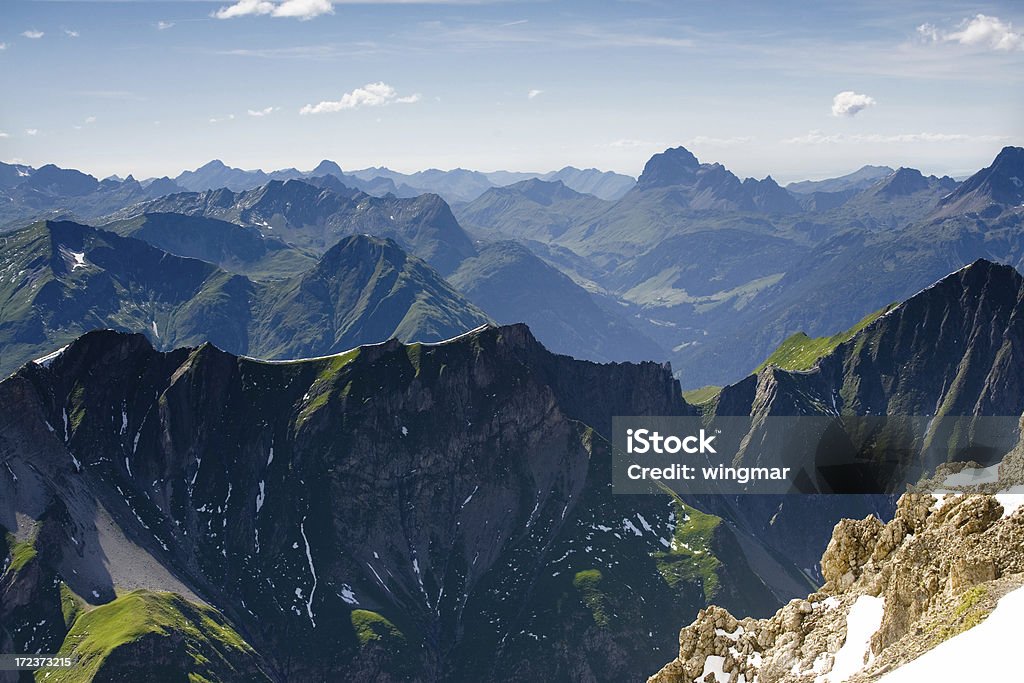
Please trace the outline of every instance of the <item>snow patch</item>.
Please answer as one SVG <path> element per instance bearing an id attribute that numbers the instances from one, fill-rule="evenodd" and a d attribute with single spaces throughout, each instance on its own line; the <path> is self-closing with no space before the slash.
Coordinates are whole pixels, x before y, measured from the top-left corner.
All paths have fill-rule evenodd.
<path id="1" fill-rule="evenodd" d="M 358 605 L 359 603 L 352 588 L 347 584 L 342 584 L 339 595 L 347 604 Z"/>
<path id="2" fill-rule="evenodd" d="M 313 628 L 317 628 L 312 607 L 312 603 L 317 585 L 317 577 L 312 559 L 310 546 L 304 530 L 304 519 L 300 524 L 300 530 L 305 546 L 305 552 L 312 577 L 313 583 L 306 606 L 307 612 Z"/>
<path id="3" fill-rule="evenodd" d="M 880 683 L 917 683 L 921 681 L 990 681 L 1009 680 L 1015 658 L 1014 654 L 1019 648 L 1021 617 L 1024 613 L 1024 589 L 1018 588 L 1002 598 L 992 613 L 982 623 L 948 640 L 914 660 L 880 678 Z"/>
<path id="4" fill-rule="evenodd" d="M 704 682 L 709 674 L 712 674 L 716 683 L 729 683 L 730 678 L 730 674 L 725 673 L 724 668 L 725 659 L 723 656 L 711 655 L 705 659 L 703 671 L 694 681 Z"/>
<path id="5" fill-rule="evenodd" d="M 35 359 L 32 363 L 45 367 L 49 367 L 51 363 L 63 353 L 69 346 L 66 345 L 42 357 Z"/>
<path id="6" fill-rule="evenodd" d="M 741 625 L 737 625 L 736 630 L 730 633 L 720 628 L 716 628 L 715 631 L 716 635 L 725 637 L 735 642 L 738 641 L 739 637 L 744 634 L 744 630 Z"/>
<path id="7" fill-rule="evenodd" d="M 1018 509 L 1024 506 L 1024 485 L 1015 485 L 999 493 L 994 496 L 1003 508 L 1003 518 L 1009 517 Z"/>
<path id="8" fill-rule="evenodd" d="M 957 473 L 950 475 L 942 482 L 941 486 L 966 486 L 995 483 L 998 482 L 999 470 L 999 463 L 991 466 L 983 468 L 966 468 Z"/>
<path id="9" fill-rule="evenodd" d="M 846 680 L 861 670 L 867 662 L 871 637 L 880 627 L 884 611 L 884 599 L 862 594 L 852 606 L 847 616 L 847 630 L 845 642 L 835 656 L 831 670 L 827 675 L 817 677 L 815 683 L 839 683 Z"/>

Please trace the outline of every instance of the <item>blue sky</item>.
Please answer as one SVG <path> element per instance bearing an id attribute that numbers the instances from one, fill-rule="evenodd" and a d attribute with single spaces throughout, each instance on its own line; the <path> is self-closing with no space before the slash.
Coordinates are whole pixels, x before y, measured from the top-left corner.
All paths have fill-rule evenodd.
<path id="1" fill-rule="evenodd" d="M 686 145 L 704 161 L 720 161 L 741 175 L 792 180 L 844 173 L 867 163 L 914 166 L 930 173 L 967 174 L 988 163 L 1003 145 L 1024 143 L 1024 5 L 1017 2 L 819 2 L 670 2 L 343 2 L 324 0 L 25 2 L 0 2 L 0 159 L 39 165 L 50 162 L 102 175 L 171 176 L 215 157 L 244 168 L 310 167 L 327 157 L 350 169 L 382 164 L 402 171 L 459 166 L 484 170 L 552 170 L 569 164 L 637 174 L 650 155 L 669 146 Z"/>

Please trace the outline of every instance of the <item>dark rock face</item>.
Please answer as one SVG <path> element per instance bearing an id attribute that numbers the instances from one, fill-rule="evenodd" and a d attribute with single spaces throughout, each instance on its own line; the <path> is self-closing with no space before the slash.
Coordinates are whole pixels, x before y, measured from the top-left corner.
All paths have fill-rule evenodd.
<path id="1" fill-rule="evenodd" d="M 757 378 L 755 393 L 749 392 L 753 378 L 723 390 L 720 404 L 734 414 L 828 414 L 948 416 L 967 415 L 1018 415 L 1024 412 L 1024 279 L 1014 268 L 980 260 L 946 277 L 891 310 L 819 361 L 811 372 L 790 372 L 770 367 Z"/>
<path id="2" fill-rule="evenodd" d="M 997 216 L 1005 210 L 1017 208 L 1024 204 L 1024 147 L 1005 147 L 989 167 L 981 170 L 966 181 L 953 192 L 942 200 L 938 211 L 939 215 L 953 215 L 959 213 L 979 213 L 985 216 Z"/>
<path id="3" fill-rule="evenodd" d="M 1024 277 L 1011 267 L 980 260 L 948 276 L 883 315 L 824 357 L 810 371 L 788 371 L 772 366 L 722 390 L 713 407 L 715 415 L 788 416 L 813 415 L 936 416 L 1018 416 L 1024 412 Z M 890 495 L 869 496 L 820 496 L 817 502 L 805 495 L 786 498 L 755 497 L 731 502 L 724 499 L 703 500 L 703 509 L 730 519 L 806 569 L 816 567 L 817 557 L 808 550 L 821 544 L 795 541 L 800 538 L 827 538 L 834 520 L 841 516 L 859 518 L 872 513 L 884 519 L 891 515 L 895 498 Z M 901 473 L 915 481 L 923 464 L 908 459 Z M 811 516 L 824 509 L 829 523 L 817 524 Z"/>
<path id="4" fill-rule="evenodd" d="M 274 680 L 521 680 L 525 675 L 551 680 L 625 680 L 637 678 L 671 655 L 678 613 L 692 614 L 707 601 L 699 579 L 667 584 L 655 556 L 669 546 L 680 507 L 664 496 L 616 497 L 611 494 L 608 434 L 612 414 L 690 414 L 669 369 L 655 363 L 598 365 L 549 354 L 522 325 L 484 329 L 444 345 L 381 344 L 336 357 L 300 362 L 263 363 L 229 355 L 210 346 L 159 353 L 142 336 L 105 332 L 89 333 L 44 366 L 30 364 L 0 385 L 0 447 L 3 526 L 17 529 L 13 511 L 62 505 L 73 511 L 47 546 L 61 559 L 38 564 L 88 603 L 106 603 L 121 589 L 171 590 L 217 607 L 269 663 L 266 669 Z M 720 595 L 729 605 L 767 614 L 781 603 L 764 589 L 727 529 L 710 547 L 721 556 Z"/>
<path id="5" fill-rule="evenodd" d="M 637 183 L 639 187 L 645 188 L 679 184 L 685 183 L 691 180 L 701 164 L 694 155 L 683 147 L 676 147 L 654 155 L 647 163 Z"/>

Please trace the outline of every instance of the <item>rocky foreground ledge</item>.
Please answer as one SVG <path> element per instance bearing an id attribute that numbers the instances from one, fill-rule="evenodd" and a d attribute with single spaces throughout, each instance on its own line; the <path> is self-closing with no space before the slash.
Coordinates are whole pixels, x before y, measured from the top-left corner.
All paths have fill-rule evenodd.
<path id="1" fill-rule="evenodd" d="M 805 600 L 792 600 L 769 619 L 737 619 L 721 607 L 711 606 L 701 611 L 693 624 L 681 629 L 679 656 L 650 678 L 648 683 L 726 683 L 805 681 L 874 681 L 951 638 L 985 620 L 1003 596 L 1024 584 L 1024 513 L 1016 510 L 1024 496 L 906 494 L 900 499 L 894 519 L 885 525 L 875 517 L 839 522 L 821 561 L 825 585 Z"/>

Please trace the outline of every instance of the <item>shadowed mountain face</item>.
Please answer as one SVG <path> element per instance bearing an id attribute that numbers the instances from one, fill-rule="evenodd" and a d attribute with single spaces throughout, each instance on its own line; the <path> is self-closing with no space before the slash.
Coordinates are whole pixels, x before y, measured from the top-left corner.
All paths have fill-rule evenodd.
<path id="1" fill-rule="evenodd" d="M 546 242 L 558 237 L 585 216 L 598 214 L 608 209 L 608 203 L 591 196 L 578 193 L 566 187 L 563 183 L 530 179 L 505 187 L 490 189 L 474 201 L 457 209 L 457 218 L 469 228 L 486 237 L 502 237 Z"/>
<path id="2" fill-rule="evenodd" d="M 47 222 L 8 235 L 0 251 L 0 267 L 13 274 L 0 284 L 1 335 L 0 372 L 6 373 L 94 328 L 105 327 L 143 333 L 162 348 L 208 341 L 235 352 L 268 357 L 296 357 L 326 354 L 393 337 L 437 342 L 488 322 L 487 316 L 463 298 L 423 261 L 407 255 L 393 242 L 362 236 L 349 237 L 331 249 L 307 272 L 289 278 L 258 282 L 198 260 L 173 255 L 139 240 L 68 222 Z M 232 260 L 246 254 L 243 241 L 253 237 L 242 228 L 216 222 L 203 236 L 211 239 L 216 230 L 226 229 Z M 182 236 L 160 231 L 160 217 L 153 217 L 155 227 L 145 220 L 140 227 L 172 242 Z M 274 255 L 252 253 L 259 263 Z M 254 241 L 249 246 L 257 251 L 268 246 Z"/>
<path id="3" fill-rule="evenodd" d="M 935 417 L 969 415 L 1015 416 L 1024 413 L 1024 278 L 1012 267 L 980 260 L 952 274 L 891 309 L 815 362 L 809 371 L 789 371 L 770 366 L 757 375 L 721 390 L 717 414 L 793 415 L 798 414 L 913 415 Z"/>
<path id="4" fill-rule="evenodd" d="M 166 604 L 161 589 L 181 595 L 165 612 L 171 622 L 204 617 L 224 627 L 196 633 L 172 622 L 164 632 L 191 639 L 192 667 L 232 662 L 277 680 L 553 680 L 638 680 L 675 651 L 677 622 L 715 597 L 735 609 L 767 614 L 802 588 L 796 569 L 756 548 L 756 541 L 673 498 L 612 496 L 607 435 L 612 414 L 691 414 L 667 368 L 654 364 L 597 365 L 550 354 L 521 326 L 486 328 L 442 345 L 379 344 L 334 357 L 301 362 L 265 363 L 232 356 L 209 346 L 158 353 L 141 337 L 101 331 L 87 335 L 44 364 L 31 364 L 0 384 L 1 519 L 19 545 L 0 586 L 18 613 L 4 612 L 5 636 L 22 648 L 28 635 L 16 626 L 44 621 L 30 636 L 58 650 L 92 657 L 101 672 L 130 660 L 134 638 L 98 652 L 70 637 L 66 621 L 45 617 L 62 604 L 119 606 L 87 613 L 98 629 L 119 613 L 147 621 L 114 593 L 138 589 L 138 599 Z M 155 641 L 137 666 L 172 659 L 164 644 Z M 200 600 L 216 609 L 196 615 Z"/>
<path id="5" fill-rule="evenodd" d="M 73 169 L 63 169 L 51 164 L 35 169 L 28 166 L 0 164 L 0 228 L 16 228 L 41 217 L 79 216 L 89 218 L 100 216 L 135 203 L 148 200 L 166 193 L 178 192 L 182 189 L 165 177 L 143 186 L 131 176 L 123 180 L 110 178 L 100 181 L 92 176 Z"/>
<path id="6" fill-rule="evenodd" d="M 1024 148 L 1016 147 L 1007 147 L 997 156 L 992 165 L 974 175 L 953 192 L 943 199 L 938 213 L 942 216 L 961 214 L 977 214 L 982 217 L 993 218 L 1008 210 L 1018 209 L 1024 205 Z"/>
<path id="7" fill-rule="evenodd" d="M 500 242 L 479 247 L 479 256 L 467 260 L 448 278 L 454 287 L 500 323 L 527 321 L 531 329 L 552 351 L 595 361 L 658 360 L 666 355 L 657 344 L 634 328 L 631 322 L 623 316 L 603 310 L 589 293 L 566 276 L 516 242 Z"/>

